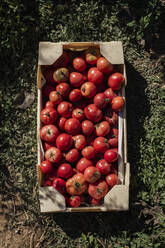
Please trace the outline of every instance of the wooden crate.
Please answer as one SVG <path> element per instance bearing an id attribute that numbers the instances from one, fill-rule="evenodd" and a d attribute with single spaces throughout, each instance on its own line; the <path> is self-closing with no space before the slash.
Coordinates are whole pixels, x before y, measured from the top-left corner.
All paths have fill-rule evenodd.
<path id="1" fill-rule="evenodd" d="M 42 177 L 42 173 L 40 169 L 39 165 L 43 159 L 43 151 L 42 144 L 40 138 L 40 127 L 41 129 L 40 113 L 42 109 L 42 94 L 41 90 L 45 80 L 42 74 L 41 65 L 51 65 L 62 55 L 63 49 L 67 50 L 68 49 L 78 51 L 87 49 L 89 47 L 98 47 L 101 53 L 111 64 L 118 65 L 119 71 L 121 71 L 125 78 L 125 85 L 123 85 L 120 94 L 125 98 L 126 75 L 126 71 L 124 61 L 123 50 L 121 41 L 113 41 L 111 42 L 74 42 L 70 43 L 66 42 L 57 43 L 47 42 L 39 42 L 39 50 L 38 67 L 37 76 L 38 98 L 37 125 L 37 133 L 38 155 L 37 169 L 39 190 L 40 211 L 43 213 L 58 212 L 90 212 L 121 211 L 129 209 L 129 190 L 130 170 L 130 166 L 127 160 L 127 140 L 126 117 L 126 103 L 123 110 L 120 114 L 119 127 L 119 152 L 120 156 L 119 161 L 119 177 L 121 177 L 121 181 L 120 184 L 114 186 L 107 194 L 104 198 L 104 202 L 103 205 L 94 207 L 93 206 L 89 207 L 68 208 L 65 204 L 65 199 L 55 188 L 51 187 L 41 187 Z"/>

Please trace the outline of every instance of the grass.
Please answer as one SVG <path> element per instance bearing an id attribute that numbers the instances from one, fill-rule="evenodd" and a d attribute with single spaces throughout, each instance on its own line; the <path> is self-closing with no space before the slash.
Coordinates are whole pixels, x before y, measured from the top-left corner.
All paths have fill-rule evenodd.
<path id="1" fill-rule="evenodd" d="M 12 212 L 4 214 L 8 222 L 6 229 L 13 232 L 19 228 L 34 227 L 40 231 L 40 235 L 37 239 L 38 247 L 56 248 L 69 247 L 100 247 L 125 248 L 130 247 L 135 248 L 146 247 L 163 248 L 165 244 L 165 220 L 164 216 L 165 196 L 164 190 L 165 182 L 164 162 L 165 158 L 165 134 L 164 130 L 165 124 L 164 114 L 165 90 L 164 86 L 165 80 L 163 69 L 165 64 L 164 49 L 165 36 L 163 36 L 165 7 L 164 1 L 153 0 L 149 1 L 103 1 L 99 0 L 81 1 L 63 1 L 41 0 L 35 1 L 5 0 L 0 4 L 1 28 L 1 52 L 3 59 L 1 63 L 0 101 L 1 105 L 0 148 L 1 165 L 0 169 L 1 217 L 5 211 L 5 203 L 9 201 L 15 202 L 19 199 L 20 204 L 9 208 Z M 38 200 L 36 170 L 36 116 L 37 96 L 31 106 L 25 110 L 18 109 L 14 104 L 14 97 L 22 90 L 36 95 L 36 78 L 38 47 L 38 41 L 91 41 L 89 40 L 104 41 L 119 40 L 123 41 L 128 80 L 128 84 L 126 89 L 127 103 L 128 133 L 128 160 L 131 165 L 130 208 L 129 212 L 107 213 L 75 213 L 40 215 Z M 28 241 L 23 247 L 32 247 L 32 241 Z"/>

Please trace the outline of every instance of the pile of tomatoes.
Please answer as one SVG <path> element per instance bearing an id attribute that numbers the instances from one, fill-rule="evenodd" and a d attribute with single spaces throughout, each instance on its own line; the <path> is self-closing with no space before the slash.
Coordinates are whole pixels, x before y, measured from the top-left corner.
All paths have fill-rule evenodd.
<path id="1" fill-rule="evenodd" d="M 98 48 L 91 47 L 84 52 L 80 52 L 64 51 L 61 57 L 51 66 L 42 66 L 42 72 L 46 82 L 42 89 L 43 109 L 41 112 L 41 118 L 42 126 L 40 130 L 40 136 L 44 150 L 45 159 L 41 162 L 40 166 L 43 176 L 42 187 L 52 186 L 65 196 L 67 206 L 74 207 L 96 205 L 102 204 L 104 197 L 113 186 L 119 183 L 118 176 L 118 168 L 117 164 L 118 156 L 118 112 L 122 110 L 124 103 L 124 99 L 118 93 L 124 81 L 123 75 L 117 71 L 116 67 L 111 64 L 103 57 L 102 57 Z"/>

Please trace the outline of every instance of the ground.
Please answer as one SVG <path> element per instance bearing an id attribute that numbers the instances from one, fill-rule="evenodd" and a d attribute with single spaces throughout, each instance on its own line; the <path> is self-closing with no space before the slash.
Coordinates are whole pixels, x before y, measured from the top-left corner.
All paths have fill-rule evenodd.
<path id="1" fill-rule="evenodd" d="M 164 103 L 165 97 L 165 76 L 164 72 L 165 58 L 165 38 L 164 31 L 165 5 L 164 1 L 153 0 L 149 1 L 108 1 L 94 0 L 86 1 L 51 1 L 5 0 L 0 4 L 1 28 L 1 52 L 2 56 L 1 63 L 0 101 L 1 106 L 0 145 L 0 156 L 1 160 L 0 173 L 0 248 L 39 247 L 45 248 L 80 247 L 132 248 L 148 247 L 161 248 L 165 247 L 165 217 L 164 213 L 165 199 L 164 187 L 165 181 L 164 159 L 165 155 L 165 121 L 164 117 L 165 113 Z M 130 210 L 126 212 L 101 213 L 47 214 L 41 215 L 39 211 L 38 194 L 38 188 L 36 174 L 37 149 L 36 144 L 36 114 L 37 98 L 36 79 L 38 48 L 38 41 L 102 41 L 121 40 L 123 43 L 128 82 L 126 90 L 127 105 L 128 160 L 131 165 Z M 27 92 L 35 100 L 25 109 L 19 109 L 18 93 L 21 98 Z"/>

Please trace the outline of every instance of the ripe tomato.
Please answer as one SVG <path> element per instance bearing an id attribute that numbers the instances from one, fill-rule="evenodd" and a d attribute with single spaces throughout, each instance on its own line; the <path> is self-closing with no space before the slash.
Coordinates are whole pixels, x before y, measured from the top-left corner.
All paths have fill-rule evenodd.
<path id="1" fill-rule="evenodd" d="M 48 162 L 56 163 L 60 161 L 62 157 L 62 153 L 61 152 L 58 148 L 54 147 L 50 147 L 45 153 L 45 156 L 46 160 L 50 161 Z"/>
<path id="2" fill-rule="evenodd" d="M 97 67 L 93 67 L 89 69 L 88 74 L 88 80 L 96 85 L 98 85 L 102 83 L 103 81 L 103 73 L 98 70 Z"/>
<path id="3" fill-rule="evenodd" d="M 98 136 L 102 136 L 103 137 L 107 135 L 110 131 L 110 126 L 108 122 L 106 121 L 102 121 L 102 122 L 95 125 L 96 129 L 96 135 Z"/>
<path id="4" fill-rule="evenodd" d="M 62 151 L 66 151 L 70 149 L 73 143 L 72 135 L 71 137 L 69 134 L 63 133 L 59 135 L 56 140 L 56 146 Z"/>
<path id="5" fill-rule="evenodd" d="M 69 197 L 69 205 L 72 207 L 79 207 L 81 204 L 81 200 L 80 196 L 76 195 L 78 196 L 73 196 Z"/>
<path id="6" fill-rule="evenodd" d="M 81 91 L 79 89 L 75 89 L 71 91 L 69 95 L 69 100 L 72 102 L 76 102 L 80 100 L 81 100 L 82 96 Z"/>
<path id="7" fill-rule="evenodd" d="M 106 97 L 107 96 L 103 93 L 98 93 L 94 98 L 94 103 L 97 107 L 103 109 L 101 108 L 105 108 L 110 101 L 110 99 Z"/>
<path id="8" fill-rule="evenodd" d="M 110 187 L 111 188 L 117 184 L 118 184 L 119 180 L 118 181 L 118 176 L 115 174 L 110 174 L 106 176 L 106 181 L 107 183 Z"/>
<path id="9" fill-rule="evenodd" d="M 112 87 L 112 90 L 118 90 L 120 89 L 123 82 L 124 82 L 124 78 L 122 74 L 118 73 L 114 73 L 111 75 L 110 76 L 108 80 L 108 84 L 111 89 Z"/>
<path id="10" fill-rule="evenodd" d="M 56 87 L 56 91 L 59 92 L 62 97 L 67 97 L 69 94 L 71 89 L 69 84 L 65 83 L 59 83 Z"/>
<path id="11" fill-rule="evenodd" d="M 103 116 L 102 111 L 93 104 L 89 104 L 86 108 L 85 106 L 84 113 L 85 115 L 87 119 L 88 119 L 94 122 L 99 122 L 102 118 Z"/>
<path id="12" fill-rule="evenodd" d="M 95 199 L 100 199 L 102 198 L 107 194 L 108 190 L 108 186 L 106 182 L 103 180 L 101 179 L 92 184 L 89 184 L 88 191 L 89 195 Z"/>
<path id="13" fill-rule="evenodd" d="M 48 107 L 53 108 L 55 107 L 55 104 L 53 102 L 49 101 L 47 101 L 45 105 L 45 108 L 50 108 Z"/>
<path id="14" fill-rule="evenodd" d="M 87 63 L 91 65 L 95 65 L 99 57 L 101 56 L 100 53 L 99 49 L 94 47 L 92 47 L 88 48 L 85 52 L 85 59 Z"/>
<path id="15" fill-rule="evenodd" d="M 69 56 L 67 52 L 65 51 L 63 51 L 63 54 L 51 65 L 54 67 L 60 67 L 61 66 L 66 67 L 68 65 L 69 61 Z"/>
<path id="16" fill-rule="evenodd" d="M 55 178 L 53 181 L 53 187 L 62 194 L 65 194 L 66 190 L 66 183 L 63 179 L 59 178 Z"/>
<path id="17" fill-rule="evenodd" d="M 73 176 L 73 177 L 68 179 L 66 183 L 66 188 L 67 192 L 71 195 L 80 195 L 86 191 L 88 187 L 88 185 L 83 174 L 82 173 L 78 173 Z"/>
<path id="18" fill-rule="evenodd" d="M 71 163 L 76 161 L 78 159 L 79 155 L 79 153 L 77 149 L 72 149 L 69 151 L 68 152 L 65 157 L 65 160 Z"/>
<path id="19" fill-rule="evenodd" d="M 119 111 L 123 108 L 124 104 L 124 98 L 120 96 L 116 97 L 114 97 L 111 103 L 112 109 L 115 111 Z"/>
<path id="20" fill-rule="evenodd" d="M 108 142 L 110 146 L 111 147 L 115 147 L 113 148 L 118 147 L 118 137 L 113 137 L 115 138 L 110 138 L 108 141 Z"/>
<path id="21" fill-rule="evenodd" d="M 56 168 L 53 168 L 53 171 L 50 173 L 45 175 L 45 179 L 47 179 L 51 181 L 52 183 L 54 179 L 57 178 L 57 172 Z"/>
<path id="22" fill-rule="evenodd" d="M 57 91 L 51 91 L 49 95 L 49 100 L 55 104 L 53 105 L 57 105 L 62 102 L 62 99 L 61 94 Z"/>
<path id="23" fill-rule="evenodd" d="M 80 72 L 84 71 L 86 68 L 87 67 L 85 62 L 84 59 L 80 58 L 81 57 L 76 57 L 73 61 L 73 65 L 74 69 Z"/>
<path id="24" fill-rule="evenodd" d="M 98 70 L 106 74 L 110 74 L 113 70 L 113 66 L 108 60 L 103 57 L 100 57 L 97 61 L 97 66 Z"/>
<path id="25" fill-rule="evenodd" d="M 68 81 L 69 75 L 69 70 L 67 68 L 63 67 L 56 69 L 53 74 L 53 78 L 56 83 L 60 83 Z"/>
<path id="26" fill-rule="evenodd" d="M 87 182 L 92 183 L 96 182 L 101 176 L 101 174 L 99 170 L 95 167 L 94 166 L 90 166 L 86 168 L 84 172 L 84 176 Z"/>
<path id="27" fill-rule="evenodd" d="M 75 118 L 72 118 L 68 119 L 65 123 L 65 131 L 70 134 L 73 135 L 75 135 L 79 133 L 81 128 L 81 124 L 80 124 L 79 120 L 78 120 Z"/>
<path id="28" fill-rule="evenodd" d="M 90 136 L 94 130 L 94 126 L 92 122 L 88 120 L 84 120 L 86 121 L 83 121 L 81 127 L 82 125 L 82 130 L 83 134 L 88 135 L 86 136 Z"/>
<path id="29" fill-rule="evenodd" d="M 96 92 L 96 87 L 93 83 L 89 82 L 84 83 L 81 87 L 81 94 L 86 98 L 91 98 L 95 96 Z"/>
<path id="30" fill-rule="evenodd" d="M 56 126 L 54 125 L 46 125 L 42 127 L 40 131 L 40 138 L 45 141 L 49 143 L 53 143 L 56 139 L 59 133 L 59 132 Z"/>
<path id="31" fill-rule="evenodd" d="M 105 113 L 104 119 L 111 125 L 115 126 L 116 124 L 117 126 L 118 120 L 118 114 L 114 111 L 110 110 L 112 109 L 107 109 Z"/>
<path id="32" fill-rule="evenodd" d="M 72 113 L 72 118 L 76 118 L 77 120 L 82 121 L 83 120 L 85 116 L 84 115 L 84 111 L 81 109 L 77 108 L 73 110 Z"/>
<path id="33" fill-rule="evenodd" d="M 93 166 L 93 163 L 89 160 L 85 158 L 81 158 L 78 162 L 76 166 L 76 170 L 81 173 L 84 173 L 85 169 L 89 167 L 89 166 Z"/>
<path id="34" fill-rule="evenodd" d="M 98 161 L 96 165 L 96 167 L 100 172 L 101 174 L 106 175 L 109 173 L 110 173 L 111 167 L 112 165 L 108 163 L 105 159 L 102 159 Z"/>
<path id="35" fill-rule="evenodd" d="M 86 138 L 82 135 L 81 134 L 79 135 L 73 136 L 72 139 L 73 137 L 75 147 L 79 150 L 81 150 L 85 147 L 87 143 Z"/>
<path id="36" fill-rule="evenodd" d="M 57 112 L 63 117 L 67 118 L 71 117 L 72 112 L 73 108 L 72 104 L 68 102 L 64 101 L 60 103 L 57 108 Z"/>
<path id="37" fill-rule="evenodd" d="M 58 121 L 58 126 L 60 129 L 61 130 L 65 130 L 64 125 L 65 127 L 65 123 L 67 119 L 65 117 L 61 117 Z"/>
<path id="38" fill-rule="evenodd" d="M 57 171 L 58 178 L 59 177 L 66 179 L 72 176 L 73 172 L 73 170 L 70 164 L 66 163 L 61 164 L 58 168 Z"/>
<path id="39" fill-rule="evenodd" d="M 55 87 L 54 87 L 50 84 L 45 84 L 42 89 L 43 96 L 47 98 L 49 98 L 49 94 L 53 91 L 55 91 Z"/>
<path id="40" fill-rule="evenodd" d="M 88 159 L 93 159 L 95 156 L 95 151 L 93 147 L 91 146 L 87 146 L 82 150 L 81 154 L 82 152 L 82 156 Z"/>
<path id="41" fill-rule="evenodd" d="M 106 138 L 102 137 L 97 137 L 94 141 L 93 146 L 95 150 L 96 151 L 102 153 L 106 152 L 107 151 L 109 147 L 108 140 Z"/>
<path id="42" fill-rule="evenodd" d="M 110 162 L 115 162 L 118 158 L 118 153 L 112 149 L 110 149 L 106 151 L 104 155 L 104 158 L 107 162 L 112 163 Z"/>
<path id="43" fill-rule="evenodd" d="M 96 206 L 100 205 L 102 199 L 101 198 L 99 199 L 91 198 L 89 203 L 94 206 Z"/>
<path id="44" fill-rule="evenodd" d="M 44 180 L 42 184 L 43 188 L 44 187 L 52 186 L 52 184 L 51 180 Z"/>
<path id="45" fill-rule="evenodd" d="M 55 147 L 55 141 L 54 143 L 50 143 L 44 142 L 43 147 L 45 151 L 49 149 L 51 147 Z"/>
<path id="46" fill-rule="evenodd" d="M 74 72 L 70 73 L 69 79 L 70 83 L 73 87 L 80 87 L 84 81 L 85 78 L 83 74 L 78 72 Z"/>
<path id="47" fill-rule="evenodd" d="M 57 118 L 57 111 L 53 108 L 49 108 L 51 107 L 47 108 L 46 108 L 41 111 L 41 120 L 44 124 L 48 125 L 50 124 L 54 124 L 56 122 Z"/>
<path id="48" fill-rule="evenodd" d="M 53 170 L 53 165 L 50 161 L 46 160 L 44 161 L 42 161 L 40 165 L 40 168 L 43 174 L 48 174 L 52 172 Z"/>
<path id="49" fill-rule="evenodd" d="M 105 90 L 104 93 L 104 94 L 110 101 L 111 102 L 113 98 L 117 96 L 114 91 L 110 88 L 109 88 Z"/>
<path id="50" fill-rule="evenodd" d="M 47 70 L 43 72 L 43 75 L 46 81 L 46 83 L 49 83 L 53 85 L 54 83 L 55 85 L 55 82 L 53 78 L 53 76 L 54 70 L 52 69 L 47 69 Z"/>

